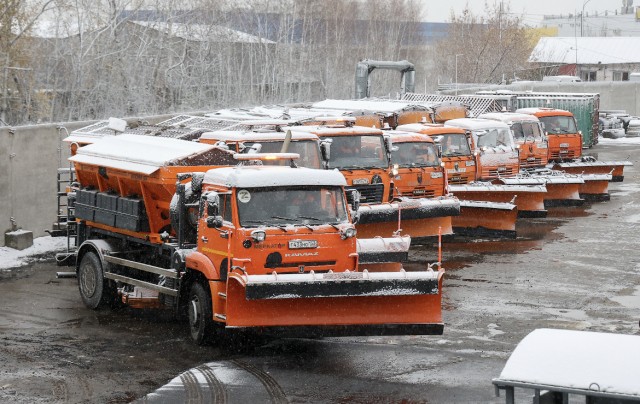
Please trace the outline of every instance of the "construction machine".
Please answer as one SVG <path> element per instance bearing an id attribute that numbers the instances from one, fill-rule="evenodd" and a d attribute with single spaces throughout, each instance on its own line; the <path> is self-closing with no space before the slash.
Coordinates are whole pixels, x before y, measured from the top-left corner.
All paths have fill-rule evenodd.
<path id="1" fill-rule="evenodd" d="M 441 334 L 443 329 L 441 309 L 442 269 L 405 272 L 396 262 L 385 268 L 385 262 L 378 262 L 374 271 L 359 270 L 360 250 L 363 256 L 381 248 L 377 240 L 357 240 L 352 218 L 357 217 L 357 200 L 349 207 L 345 193 L 346 181 L 340 171 L 299 168 L 294 164 L 296 153 L 240 154 L 228 148 L 177 139 L 125 134 L 101 139 L 78 149 L 70 159 L 75 166 L 78 182 L 75 192 L 75 216 L 78 223 L 78 247 L 71 262 L 75 264 L 81 298 L 92 309 L 111 304 L 126 304 L 135 308 L 166 308 L 187 316 L 191 338 L 199 344 L 216 337 L 225 329 L 249 329 L 286 335 L 366 335 Z M 407 238 L 398 238 L 398 243 L 385 246 L 396 254 L 406 250 Z M 259 161 L 285 160 L 286 165 L 273 167 Z M 232 166 L 233 160 L 250 164 Z"/>

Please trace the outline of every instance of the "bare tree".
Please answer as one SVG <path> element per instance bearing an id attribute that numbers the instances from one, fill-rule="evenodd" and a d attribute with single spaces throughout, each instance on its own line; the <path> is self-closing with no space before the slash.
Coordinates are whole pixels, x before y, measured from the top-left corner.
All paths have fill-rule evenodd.
<path id="1" fill-rule="evenodd" d="M 514 76 L 527 68 L 527 60 L 535 44 L 531 41 L 530 32 L 523 23 L 522 18 L 510 12 L 510 4 L 501 2 L 485 3 L 486 15 L 474 15 L 468 6 L 458 15 L 452 12 L 450 31 L 448 37 L 442 40 L 436 45 L 435 56 L 437 61 L 436 70 L 442 79 L 456 80 L 451 73 L 457 71 L 457 78 L 458 82 L 479 83 L 499 83 Z"/>

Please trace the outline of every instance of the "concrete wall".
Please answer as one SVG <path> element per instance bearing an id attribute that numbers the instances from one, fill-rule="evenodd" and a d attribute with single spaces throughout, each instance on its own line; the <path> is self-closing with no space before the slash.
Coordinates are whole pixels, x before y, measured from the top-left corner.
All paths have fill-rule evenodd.
<path id="1" fill-rule="evenodd" d="M 68 145 L 62 142 L 69 132 L 94 123 L 93 121 L 60 123 L 17 127 L 0 127 L 0 233 L 0 246 L 4 246 L 4 233 L 12 229 L 11 217 L 15 220 L 18 227 L 33 232 L 34 237 L 39 237 L 47 234 L 45 230 L 51 229 L 57 214 L 57 167 L 68 167 Z M 129 123 L 143 120 L 153 124 L 169 118 L 174 115 L 164 115 L 144 118 L 128 118 Z M 189 113 L 193 115 L 202 113 Z"/>
<path id="2" fill-rule="evenodd" d="M 460 94 L 472 94 L 476 91 L 506 89 L 516 91 L 555 92 L 594 93 L 600 93 L 600 109 L 604 110 L 621 109 L 632 115 L 640 116 L 640 82 L 613 82 L 580 82 L 576 83 L 564 82 L 524 82 L 501 86 L 497 85 L 488 86 L 480 88 L 462 88 L 457 92 Z M 442 93 L 454 94 L 454 91 L 448 91 Z"/>

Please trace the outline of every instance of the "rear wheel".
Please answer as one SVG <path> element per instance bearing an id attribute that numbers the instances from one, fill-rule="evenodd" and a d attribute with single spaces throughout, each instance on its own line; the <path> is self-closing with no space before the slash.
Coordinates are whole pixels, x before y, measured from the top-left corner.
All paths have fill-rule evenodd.
<path id="1" fill-rule="evenodd" d="M 83 256 L 78 269 L 78 281 L 80 294 L 84 303 L 88 308 L 97 309 L 109 303 L 113 300 L 113 292 L 103 277 L 103 270 L 101 261 L 95 252 L 90 251 Z"/>
<path id="2" fill-rule="evenodd" d="M 213 314 L 211 298 L 209 294 L 200 282 L 194 282 L 190 290 L 188 308 L 188 317 L 191 336 L 195 343 L 199 345 L 204 345 L 213 335 L 216 325 L 213 320 Z"/>

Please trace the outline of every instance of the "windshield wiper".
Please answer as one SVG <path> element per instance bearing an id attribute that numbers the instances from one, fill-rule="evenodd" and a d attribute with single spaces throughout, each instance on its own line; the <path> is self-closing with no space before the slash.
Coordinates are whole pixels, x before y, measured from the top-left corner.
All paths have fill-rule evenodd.
<path id="1" fill-rule="evenodd" d="M 248 223 L 254 223 L 263 225 L 267 226 L 271 226 L 276 227 L 284 231 L 285 232 L 287 232 L 286 228 L 284 225 L 272 223 L 268 223 L 267 221 L 263 220 L 243 220 L 243 222 Z"/>

